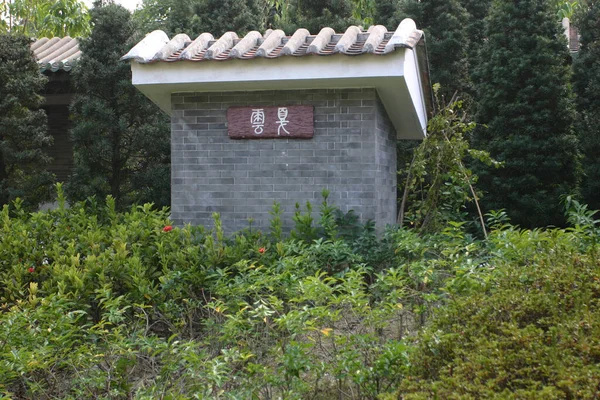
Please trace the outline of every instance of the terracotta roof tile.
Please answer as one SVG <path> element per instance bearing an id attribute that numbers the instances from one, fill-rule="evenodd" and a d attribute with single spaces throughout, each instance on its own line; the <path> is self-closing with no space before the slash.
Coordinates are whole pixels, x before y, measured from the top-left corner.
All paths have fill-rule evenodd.
<path id="1" fill-rule="evenodd" d="M 77 39 L 68 37 L 60 38 L 55 37 L 50 39 L 46 38 L 39 39 L 32 43 L 31 48 L 42 72 L 47 71 L 55 72 L 59 70 L 70 71 L 81 56 L 81 52 L 79 48 Z"/>
<path id="2" fill-rule="evenodd" d="M 125 60 L 134 60 L 140 63 L 191 61 L 202 62 L 211 60 L 220 61 L 235 59 L 247 60 L 257 58 L 266 58 L 270 59 L 288 56 L 300 57 L 307 56 L 331 56 L 337 54 L 352 56 L 358 56 L 366 54 L 383 55 L 393 52 L 397 48 L 413 48 L 422 40 L 423 32 L 415 28 L 413 20 L 404 20 L 396 31 L 389 31 L 381 25 L 372 26 L 366 31 L 360 27 L 352 26 L 342 33 L 336 33 L 330 28 L 324 28 L 316 35 L 310 35 L 306 29 L 299 29 L 290 36 L 286 36 L 283 31 L 270 29 L 262 35 L 256 31 L 249 32 L 246 36 L 240 38 L 233 32 L 228 32 L 219 39 L 205 32 L 193 41 L 182 33 L 170 39 L 161 31 L 153 31 L 121 58 Z"/>

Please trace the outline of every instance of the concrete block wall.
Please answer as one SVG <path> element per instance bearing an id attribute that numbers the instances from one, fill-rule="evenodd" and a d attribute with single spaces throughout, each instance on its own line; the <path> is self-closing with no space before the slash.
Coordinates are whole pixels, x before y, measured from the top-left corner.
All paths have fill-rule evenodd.
<path id="1" fill-rule="evenodd" d="M 397 142 L 396 133 L 388 116 L 382 105 L 379 102 L 376 111 L 376 125 L 375 130 L 376 152 L 376 163 L 378 168 L 376 182 L 376 212 L 375 221 L 380 221 L 377 228 L 381 228 L 388 224 L 395 224 L 397 217 Z"/>
<path id="2" fill-rule="evenodd" d="M 396 135 L 374 89 L 340 89 L 336 90 L 194 93 L 177 93 L 172 95 L 172 218 L 176 224 L 188 223 L 212 226 L 212 212 L 221 213 L 224 228 L 230 233 L 247 227 L 249 217 L 254 220 L 253 226 L 265 230 L 269 228 L 270 213 L 274 200 L 281 204 L 287 230 L 293 227 L 292 217 L 297 203 L 303 206 L 307 201 L 311 201 L 317 217 L 322 188 L 330 190 L 330 199 L 344 212 L 354 210 L 363 220 L 374 219 L 380 228 L 395 221 L 396 199 Z M 228 138 L 226 112 L 229 106 L 281 106 L 298 104 L 314 106 L 315 134 L 313 139 L 263 139 L 233 140 Z"/>

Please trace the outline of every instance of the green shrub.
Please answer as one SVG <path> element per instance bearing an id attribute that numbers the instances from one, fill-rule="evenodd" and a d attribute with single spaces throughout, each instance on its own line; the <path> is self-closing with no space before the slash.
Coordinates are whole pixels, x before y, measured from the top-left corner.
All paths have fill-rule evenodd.
<path id="1" fill-rule="evenodd" d="M 371 398 L 398 386 L 405 370 L 406 350 L 402 340 L 412 326 L 412 299 L 406 296 L 409 277 L 397 263 L 404 259 L 395 255 L 391 230 L 378 254 L 386 254 L 387 269 L 369 263 L 368 250 L 360 239 L 369 236 L 369 245 L 379 246 L 370 224 L 351 233 L 352 214 L 342 215 L 324 199 L 315 226 L 299 220 L 298 238 L 282 238 L 280 215 L 274 207 L 270 236 L 248 229 L 230 237 L 224 235 L 219 214 L 214 216 L 216 226 L 211 232 L 201 227 L 172 228 L 166 209 L 156 211 L 151 205 L 137 206 L 122 214 L 116 211 L 115 201 L 109 196 L 104 207 L 93 199 L 67 207 L 59 186 L 59 206 L 56 210 L 29 214 L 17 202 L 2 209 L 0 244 L 0 383 L 0 393 L 16 398 L 155 398 L 167 393 L 170 398 L 208 397 L 249 398 L 303 398 L 315 394 L 324 398 L 342 393 Z"/>
<path id="2" fill-rule="evenodd" d="M 103 207 L 93 199 L 67 207 L 60 189 L 58 210 L 29 214 L 17 202 L 0 212 L 0 395 L 10 398 L 152 399 L 156 398 L 299 399 L 351 398 L 355 399 L 436 397 L 510 397 L 566 397 L 567 387 L 573 398 L 590 397 L 590 382 L 597 378 L 598 320 L 594 312 L 600 288 L 596 252 L 598 227 L 590 210 L 570 198 L 565 200 L 572 226 L 569 230 L 525 231 L 509 226 L 502 211 L 490 216 L 490 240 L 477 242 L 466 232 L 465 223 L 452 222 L 436 234 L 419 234 L 413 230 L 390 228 L 378 239 L 369 224 L 359 225 L 351 213 L 343 215 L 324 200 L 314 221 L 303 216 L 297 220 L 296 237 L 284 238 L 276 205 L 269 235 L 249 228 L 229 237 L 223 233 L 220 215 L 214 215 L 214 229 L 170 226 L 167 209 L 155 210 L 147 204 L 119 214 L 110 196 Z"/>
<path id="3" fill-rule="evenodd" d="M 491 257 L 483 273 L 491 278 L 485 290 L 474 291 L 467 296 L 457 296 L 437 313 L 431 324 L 420 334 L 410 355 L 411 365 L 409 376 L 400 387 L 399 393 L 406 399 L 435 398 L 497 398 L 532 399 L 597 398 L 600 375 L 600 317 L 596 311 L 600 303 L 600 265 L 595 254 L 595 243 L 598 237 L 597 225 L 585 208 L 569 199 L 569 221 L 579 223 L 569 230 L 519 230 L 509 226 L 492 232 L 488 246 Z"/>

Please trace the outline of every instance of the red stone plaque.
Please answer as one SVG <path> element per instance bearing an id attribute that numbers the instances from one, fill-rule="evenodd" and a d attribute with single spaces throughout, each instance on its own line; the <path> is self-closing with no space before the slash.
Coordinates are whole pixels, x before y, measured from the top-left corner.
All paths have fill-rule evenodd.
<path id="1" fill-rule="evenodd" d="M 228 132 L 229 137 L 233 139 L 254 139 L 277 138 L 296 138 L 309 139 L 314 136 L 314 111 L 313 106 L 299 105 L 292 106 L 265 106 L 243 107 L 231 107 L 227 110 Z"/>

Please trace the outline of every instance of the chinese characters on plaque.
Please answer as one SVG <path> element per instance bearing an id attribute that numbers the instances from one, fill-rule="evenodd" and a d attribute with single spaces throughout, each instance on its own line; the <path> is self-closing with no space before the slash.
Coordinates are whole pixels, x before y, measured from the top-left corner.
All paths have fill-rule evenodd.
<path id="1" fill-rule="evenodd" d="M 254 133 L 257 135 L 261 135 L 264 131 L 265 118 L 264 109 L 254 109 L 252 110 L 251 121 L 252 126 L 254 129 Z"/>
<path id="2" fill-rule="evenodd" d="M 314 117 L 313 106 L 257 106 L 255 107 L 231 107 L 227 110 L 228 132 L 230 138 L 237 139 L 289 138 L 312 138 L 314 135 Z"/>

